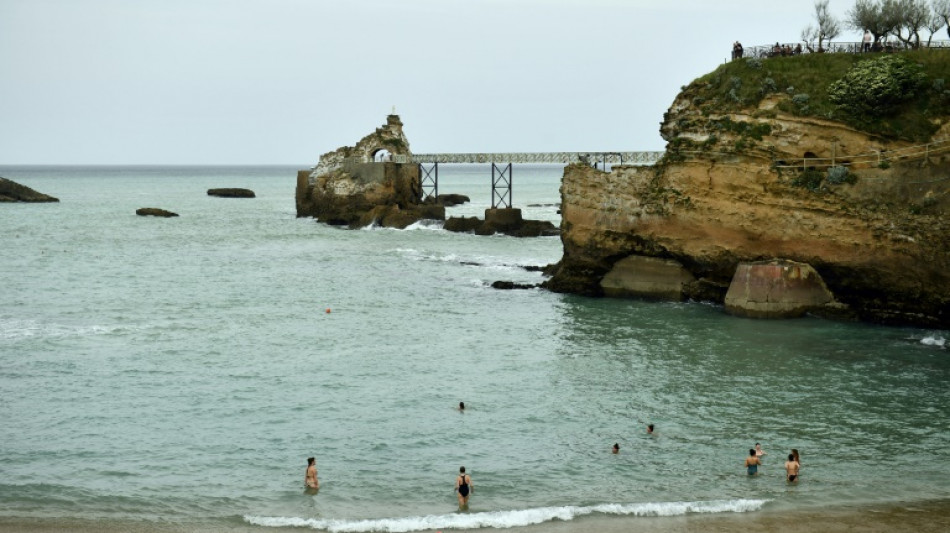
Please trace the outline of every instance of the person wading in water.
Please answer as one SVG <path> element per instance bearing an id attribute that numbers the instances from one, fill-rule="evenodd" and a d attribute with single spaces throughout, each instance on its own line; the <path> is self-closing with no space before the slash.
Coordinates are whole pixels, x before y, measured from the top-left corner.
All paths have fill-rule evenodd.
<path id="1" fill-rule="evenodd" d="M 473 489 L 471 478 L 465 472 L 465 467 L 461 466 L 459 471 L 460 473 L 457 477 L 455 485 L 455 491 L 457 494 L 460 510 L 468 509 L 468 501 Z"/>

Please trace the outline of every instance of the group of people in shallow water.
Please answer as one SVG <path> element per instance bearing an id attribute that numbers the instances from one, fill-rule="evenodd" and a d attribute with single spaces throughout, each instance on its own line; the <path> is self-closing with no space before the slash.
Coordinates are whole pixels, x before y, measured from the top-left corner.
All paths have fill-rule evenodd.
<path id="1" fill-rule="evenodd" d="M 459 474 L 456 478 L 454 490 L 457 496 L 460 509 L 464 510 L 468 508 L 468 502 L 470 497 L 474 490 L 471 478 L 466 472 L 465 466 L 461 466 L 459 470 Z M 305 473 L 305 487 L 307 492 L 314 494 L 319 490 L 319 483 L 315 457 L 309 457 L 307 460 L 307 467 Z M 458 411 L 464 412 L 465 408 L 464 402 L 459 402 Z"/>
<path id="2" fill-rule="evenodd" d="M 796 482 L 799 478 L 799 472 L 801 467 L 800 458 L 798 450 L 793 448 L 784 464 L 787 482 Z M 754 448 L 749 450 L 749 455 L 745 461 L 748 476 L 753 476 L 758 475 L 758 467 L 762 465 L 761 458 L 767 453 L 763 451 L 760 443 L 756 443 Z"/>
<path id="3" fill-rule="evenodd" d="M 458 499 L 459 509 L 464 510 L 468 508 L 468 501 L 474 489 L 471 478 L 466 472 L 466 468 L 461 466 L 455 481 L 454 491 Z M 760 443 L 756 443 L 754 448 L 749 450 L 749 455 L 744 462 L 749 476 L 758 475 L 758 467 L 762 465 L 761 458 L 767 454 L 762 448 Z M 793 448 L 785 464 L 787 482 L 794 482 L 798 481 L 801 464 L 798 450 Z M 309 456 L 305 476 L 305 486 L 308 492 L 316 492 L 319 488 L 315 458 Z M 645 432 L 649 435 L 655 435 L 655 424 L 648 424 Z M 614 443 L 611 450 L 613 454 L 618 454 L 620 450 L 619 443 Z M 460 402 L 458 408 L 459 412 L 464 412 L 465 408 L 464 402 Z"/>

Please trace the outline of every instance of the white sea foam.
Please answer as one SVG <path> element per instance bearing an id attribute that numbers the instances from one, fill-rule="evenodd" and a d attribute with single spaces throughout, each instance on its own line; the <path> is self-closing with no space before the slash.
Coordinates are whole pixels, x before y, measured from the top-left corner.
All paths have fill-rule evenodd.
<path id="1" fill-rule="evenodd" d="M 594 514 L 647 517 L 680 516 L 691 513 L 753 512 L 761 509 L 768 500 L 741 500 L 728 500 L 688 502 L 655 502 L 628 504 L 604 504 L 593 506 L 578 506 L 546 507 L 529 509 L 462 514 L 454 513 L 450 514 L 357 520 L 322 519 L 312 518 L 245 516 L 244 520 L 253 525 L 268 527 L 307 527 L 334 533 L 369 532 L 402 533 L 427 530 L 438 530 L 519 527 L 543 523 L 555 520 L 569 521 L 581 516 Z"/>
<path id="2" fill-rule="evenodd" d="M 78 336 L 88 336 L 109 334 L 124 329 L 124 326 L 82 325 L 68 325 L 52 323 L 44 323 L 31 320 L 0 320 L 0 339 L 11 340 L 16 340 L 30 338 L 56 338 Z"/>
<path id="3" fill-rule="evenodd" d="M 934 334 L 933 335 L 929 335 L 920 340 L 921 344 L 930 346 L 946 347 L 946 340 L 944 337 Z"/>

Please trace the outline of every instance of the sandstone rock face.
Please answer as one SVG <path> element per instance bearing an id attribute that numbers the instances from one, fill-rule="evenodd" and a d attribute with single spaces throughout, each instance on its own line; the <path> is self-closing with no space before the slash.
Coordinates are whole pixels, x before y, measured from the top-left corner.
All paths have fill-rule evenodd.
<path id="1" fill-rule="evenodd" d="M 693 275 L 680 264 L 672 260 L 633 255 L 617 261 L 602 279 L 600 285 L 605 295 L 615 297 L 642 297 L 669 300 L 683 300 L 687 293 L 685 287 L 696 281 Z"/>
<path id="2" fill-rule="evenodd" d="M 0 177 L 0 202 L 60 202 L 57 198 L 38 192 L 30 188 L 5 178 Z"/>
<path id="3" fill-rule="evenodd" d="M 803 156 L 859 160 L 858 156 L 879 150 L 898 151 L 911 144 L 871 138 L 840 123 L 781 114 L 769 100 L 744 113 L 719 116 L 705 114 L 692 104 L 688 90 L 675 100 L 660 130 L 669 142 L 664 160 L 652 167 L 616 166 L 608 173 L 581 164 L 566 166 L 561 184 L 563 257 L 545 286 L 551 290 L 590 295 L 605 295 L 601 282 L 619 260 L 634 255 L 676 260 L 697 279 L 685 287 L 686 297 L 718 300 L 715 288 L 729 284 L 739 264 L 777 257 L 810 264 L 823 279 L 836 301 L 849 306 L 862 320 L 950 328 L 950 156 L 950 150 L 928 152 L 913 159 L 890 161 L 889 165 L 853 166 L 854 183 L 823 182 L 816 191 L 795 184 L 802 169 L 777 169 L 774 165 L 803 163 Z M 747 125 L 711 136 L 710 120 Z M 950 117 L 934 138 L 950 138 Z M 760 140 L 743 136 L 746 131 L 759 131 Z M 682 149 L 684 138 L 693 140 L 689 150 Z"/>
<path id="4" fill-rule="evenodd" d="M 725 298 L 725 310 L 731 314 L 753 318 L 790 318 L 799 317 L 810 311 L 818 309 L 832 302 L 834 298 L 816 271 L 808 264 L 791 261 L 769 261 L 739 264 Z"/>
<path id="5" fill-rule="evenodd" d="M 147 216 L 166 217 L 164 218 L 173 217 L 178 217 L 179 215 L 173 212 L 158 208 L 140 208 L 136 210 L 136 215 L 141 216 Z"/>
<path id="6" fill-rule="evenodd" d="M 210 196 L 233 198 L 256 198 L 255 194 L 252 190 L 240 188 L 216 188 L 214 189 L 209 189 L 206 193 Z"/>

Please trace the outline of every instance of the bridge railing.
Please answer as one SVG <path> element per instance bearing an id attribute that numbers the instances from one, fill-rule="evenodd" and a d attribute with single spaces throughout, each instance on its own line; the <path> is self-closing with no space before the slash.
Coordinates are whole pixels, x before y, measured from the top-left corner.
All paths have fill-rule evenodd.
<path id="1" fill-rule="evenodd" d="M 658 161 L 665 152 L 638 151 L 640 152 L 536 152 L 514 153 L 453 153 L 431 154 L 413 154 L 411 160 L 415 163 L 526 163 L 542 164 L 605 163 L 613 165 L 652 165 Z"/>

